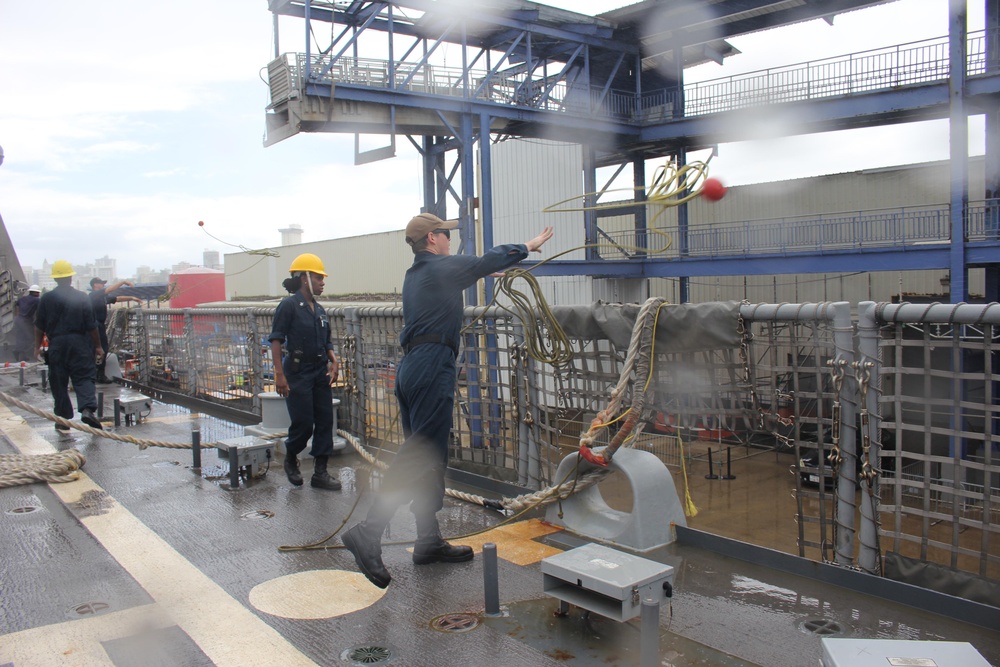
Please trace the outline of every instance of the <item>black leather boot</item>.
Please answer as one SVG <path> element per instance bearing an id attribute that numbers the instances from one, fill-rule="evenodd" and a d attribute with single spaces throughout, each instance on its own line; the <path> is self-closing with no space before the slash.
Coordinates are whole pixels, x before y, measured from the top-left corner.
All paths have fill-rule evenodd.
<path id="1" fill-rule="evenodd" d="M 314 474 L 311 479 L 311 487 L 332 490 L 340 490 L 342 487 L 340 481 L 330 476 L 327 470 L 328 462 L 328 457 L 324 456 L 319 456 L 315 458 Z"/>
<path id="2" fill-rule="evenodd" d="M 414 546 L 413 557 L 413 563 L 419 565 L 440 562 L 458 563 L 473 560 L 474 554 L 472 547 L 452 545 L 445 541 L 440 534 L 438 523 L 435 516 L 431 515 L 430 517 L 416 517 L 418 537 Z"/>
<path id="3" fill-rule="evenodd" d="M 101 423 L 96 417 L 93 409 L 87 408 L 81 410 L 81 421 L 92 428 L 103 430 L 103 427 Z"/>
<path id="4" fill-rule="evenodd" d="M 370 582 L 376 586 L 383 589 L 387 587 L 391 581 L 391 576 L 384 565 L 381 556 L 381 537 L 384 526 L 368 526 L 367 521 L 355 525 L 342 535 L 342 541 L 345 546 L 354 556 L 357 566 Z"/>
<path id="5" fill-rule="evenodd" d="M 299 467 L 298 461 L 296 456 L 286 454 L 283 467 L 289 482 L 295 486 L 301 486 L 303 483 L 303 479 Z"/>

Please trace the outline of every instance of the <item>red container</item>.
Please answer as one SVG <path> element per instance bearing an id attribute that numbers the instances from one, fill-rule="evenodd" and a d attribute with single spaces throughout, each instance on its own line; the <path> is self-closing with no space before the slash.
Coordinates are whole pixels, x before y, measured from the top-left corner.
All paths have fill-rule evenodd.
<path id="1" fill-rule="evenodd" d="M 193 267 L 170 275 L 169 281 L 171 297 L 169 303 L 171 308 L 183 308 L 194 307 L 205 303 L 225 301 L 225 271 L 200 267 Z"/>

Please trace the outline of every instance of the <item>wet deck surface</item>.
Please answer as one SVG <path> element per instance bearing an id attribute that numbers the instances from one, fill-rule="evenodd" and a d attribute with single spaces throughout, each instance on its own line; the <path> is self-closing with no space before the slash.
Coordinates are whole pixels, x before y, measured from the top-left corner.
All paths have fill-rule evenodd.
<path id="1" fill-rule="evenodd" d="M 225 466 L 212 450 L 204 450 L 201 470 L 192 469 L 191 449 L 141 448 L 76 431 L 59 435 L 50 421 L 20 409 L 0 406 L 0 453 L 40 454 L 75 447 L 87 457 L 82 480 L 64 484 L 32 484 L 0 488 L 0 665 L 338 665 L 371 664 L 446 666 L 639 665 L 640 619 L 620 623 L 572 606 L 567 617 L 557 617 L 558 601 L 543 593 L 540 560 L 587 541 L 541 522 L 544 511 L 529 513 L 507 525 L 499 512 L 449 499 L 440 515 L 443 533 L 454 537 L 496 527 L 466 541 L 477 548 L 477 559 L 464 564 L 414 566 L 405 544 L 384 547 L 384 559 L 394 578 L 386 592 L 375 588 L 355 572 L 353 559 L 334 536 L 324 548 L 282 551 L 277 547 L 321 543 L 355 513 L 367 509 L 369 467 L 352 452 L 335 459 L 345 488 L 339 493 L 290 486 L 277 464 L 263 477 L 230 489 Z M 674 596 L 660 611 L 661 665 L 756 665 L 781 667 L 819 664 L 820 632 L 846 637 L 971 642 L 987 660 L 1000 665 L 1000 633 L 677 542 L 640 555 L 675 567 Z M 742 459 L 734 456 L 735 481 L 704 480 L 705 470 L 689 470 L 692 497 L 700 510 L 691 527 L 793 552 L 796 530 L 790 504 L 788 461 L 773 453 Z M 155 402 L 151 414 L 137 424 L 108 429 L 137 438 L 189 444 L 192 424 L 200 426 L 204 443 L 241 436 L 241 426 Z M 485 617 L 481 544 L 497 544 L 501 616 Z M 0 390 L 46 411 L 52 400 L 36 386 L 20 387 L 16 373 L 0 374 Z M 402 509 L 393 520 L 387 542 L 414 539 L 412 516 Z M 106 407 L 121 388 L 103 386 Z"/>

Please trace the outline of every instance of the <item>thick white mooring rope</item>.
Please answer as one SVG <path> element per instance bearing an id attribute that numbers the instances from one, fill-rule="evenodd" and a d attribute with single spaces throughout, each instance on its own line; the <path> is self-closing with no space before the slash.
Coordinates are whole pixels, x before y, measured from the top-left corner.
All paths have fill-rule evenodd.
<path id="1" fill-rule="evenodd" d="M 34 455 L 0 455 L 0 488 L 33 483 L 39 481 L 53 483 L 62 483 L 74 481 L 80 477 L 78 471 L 86 461 L 85 456 L 77 450 L 71 449 L 50 454 Z"/>

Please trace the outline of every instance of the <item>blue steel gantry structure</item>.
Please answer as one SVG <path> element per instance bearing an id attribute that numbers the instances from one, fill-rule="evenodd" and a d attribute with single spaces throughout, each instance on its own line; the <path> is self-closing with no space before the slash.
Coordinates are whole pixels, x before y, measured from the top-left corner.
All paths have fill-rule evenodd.
<path id="1" fill-rule="evenodd" d="M 597 245 L 602 215 L 622 215 L 622 208 L 601 212 L 597 168 L 615 167 L 615 178 L 631 167 L 637 205 L 625 209 L 634 221 L 636 246 L 646 237 L 645 160 L 664 156 L 683 166 L 690 152 L 742 139 L 740 118 L 766 110 L 791 135 L 944 118 L 950 119 L 950 201 L 928 219 L 926 209 L 886 223 L 881 217 L 804 221 L 796 234 L 782 222 L 779 242 L 756 248 L 750 234 L 728 233 L 703 236 L 687 227 L 687 206 L 678 206 L 679 255 L 668 259 L 638 252 L 629 257 L 605 257 L 590 247 L 585 260 L 555 260 L 538 267 L 537 275 L 585 275 L 627 278 L 677 277 L 686 302 L 688 279 L 699 276 L 931 269 L 950 269 L 952 302 L 968 299 L 968 269 L 986 267 L 986 300 L 1000 301 L 1000 237 L 997 230 L 1000 172 L 1000 0 L 985 0 L 986 29 L 968 33 L 965 0 L 949 0 L 949 33 L 941 38 L 691 85 L 685 82 L 684 69 L 737 53 L 727 38 L 812 19 L 832 20 L 837 14 L 893 0 L 721 0 L 709 4 L 674 0 L 647 0 L 593 17 L 524 0 L 400 0 L 268 0 L 274 21 L 274 58 L 268 66 L 267 146 L 301 132 L 332 132 L 387 136 L 387 145 L 363 152 L 355 139 L 355 159 L 358 164 L 394 156 L 397 137 L 405 137 L 423 157 L 424 209 L 445 217 L 449 198 L 458 206 L 463 252 L 474 253 L 476 208 L 481 219 L 484 248 L 493 244 L 490 142 L 503 137 L 544 137 L 583 145 L 585 207 L 580 213 L 587 245 Z M 978 113 L 986 117 L 985 191 L 969 193 L 967 119 Z M 305 52 L 282 53 L 279 26 L 279 16 L 303 19 Z M 442 64 L 441 52 L 458 47 L 460 66 Z M 483 177 L 477 188 L 474 166 L 478 149 Z"/>

